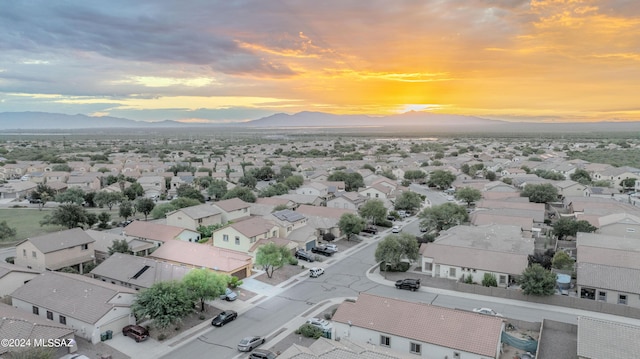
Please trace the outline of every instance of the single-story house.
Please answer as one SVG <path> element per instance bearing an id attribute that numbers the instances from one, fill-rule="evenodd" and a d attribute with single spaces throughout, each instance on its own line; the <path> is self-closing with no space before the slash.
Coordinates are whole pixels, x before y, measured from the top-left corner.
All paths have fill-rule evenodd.
<path id="1" fill-rule="evenodd" d="M 20 266 L 0 261 L 0 299 L 10 294 L 15 290 L 30 280 L 37 276 L 41 272 Z"/>
<path id="2" fill-rule="evenodd" d="M 190 242 L 198 242 L 201 238 L 200 233 L 192 230 L 179 227 L 144 221 L 134 221 L 123 229 L 124 235 L 136 238 L 141 240 L 153 242 L 156 246 L 160 246 L 164 242 L 172 240 L 178 240 Z"/>

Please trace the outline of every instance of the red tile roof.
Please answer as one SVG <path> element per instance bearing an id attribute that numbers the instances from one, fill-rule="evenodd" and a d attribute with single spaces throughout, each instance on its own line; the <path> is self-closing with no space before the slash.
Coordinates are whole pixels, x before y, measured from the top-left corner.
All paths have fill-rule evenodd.
<path id="1" fill-rule="evenodd" d="M 336 322 L 346 324 L 350 323 L 354 326 L 410 339 L 422 342 L 472 353 L 493 358 L 497 356 L 497 349 L 500 341 L 503 324 L 502 319 L 495 317 L 421 303 L 411 302 L 361 293 L 356 302 L 342 302 L 332 319 Z"/>

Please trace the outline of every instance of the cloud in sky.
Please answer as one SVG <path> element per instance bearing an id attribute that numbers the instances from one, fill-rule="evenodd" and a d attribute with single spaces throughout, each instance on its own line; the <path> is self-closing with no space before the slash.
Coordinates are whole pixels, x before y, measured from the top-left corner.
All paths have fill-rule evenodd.
<path id="1" fill-rule="evenodd" d="M 319 111 L 338 113 L 385 114 L 403 112 L 408 108 L 509 119 L 521 118 L 594 119 L 622 118 L 640 120 L 636 94 L 640 91 L 640 6 L 633 0 L 477 0 L 383 1 L 379 0 L 303 1 L 255 1 L 155 0 L 90 2 L 75 0 L 60 2 L 35 0 L 4 2 L 0 16 L 0 97 L 3 111 L 42 111 L 67 113 L 106 114 L 141 120 L 224 121 L 246 120 L 278 112 Z"/>

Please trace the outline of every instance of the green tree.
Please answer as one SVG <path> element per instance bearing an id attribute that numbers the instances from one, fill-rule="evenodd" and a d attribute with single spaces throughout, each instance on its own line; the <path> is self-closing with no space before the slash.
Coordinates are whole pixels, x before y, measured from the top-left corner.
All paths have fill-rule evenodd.
<path id="1" fill-rule="evenodd" d="M 539 203 L 544 203 L 556 201 L 558 198 L 558 189 L 548 182 L 543 184 L 527 184 L 521 194 L 522 197 L 528 197 L 530 202 Z"/>
<path id="2" fill-rule="evenodd" d="M 492 171 L 487 171 L 485 174 L 485 178 L 490 181 L 495 181 L 497 177 L 496 173 Z"/>
<path id="3" fill-rule="evenodd" d="M 246 202 L 253 203 L 257 200 L 255 195 L 249 188 L 243 187 L 238 186 L 227 192 L 223 198 L 224 199 L 238 198 Z"/>
<path id="4" fill-rule="evenodd" d="M 182 281 L 193 297 L 199 299 L 201 308 L 200 310 L 204 312 L 205 306 L 205 301 L 217 299 L 221 295 L 225 293 L 229 280 L 227 275 L 220 274 L 207 269 L 192 269 L 183 277 Z"/>
<path id="5" fill-rule="evenodd" d="M 205 199 L 202 193 L 197 189 L 187 184 L 182 184 L 177 188 L 176 192 L 178 197 L 181 198 L 188 198 L 196 200 L 200 203 L 204 203 Z"/>
<path id="6" fill-rule="evenodd" d="M 214 179 L 210 184 L 208 188 L 207 187 L 207 192 L 209 196 L 216 200 L 219 200 L 223 198 L 227 192 L 227 182 L 224 180 L 218 179 Z"/>
<path id="7" fill-rule="evenodd" d="M 144 190 L 142 186 L 137 182 L 134 182 L 128 187 L 124 189 L 123 193 L 125 197 L 132 201 L 139 197 L 143 196 L 144 194 Z"/>
<path id="8" fill-rule="evenodd" d="M 557 236 L 559 240 L 563 240 L 564 238 L 569 236 L 574 238 L 577 234 L 577 232 L 582 232 L 589 233 L 594 232 L 597 228 L 591 225 L 588 221 L 582 220 L 575 220 L 574 218 L 562 217 L 553 224 L 553 234 Z"/>
<path id="9" fill-rule="evenodd" d="M 576 169 L 575 172 L 570 175 L 570 179 L 581 184 L 586 185 L 591 184 L 592 180 L 591 176 L 590 176 L 589 172 L 583 169 Z"/>
<path id="10" fill-rule="evenodd" d="M 158 219 L 165 218 L 166 214 L 166 213 L 174 211 L 179 208 L 174 205 L 171 203 L 163 203 L 155 206 L 154 207 L 150 213 L 151 217 L 154 219 Z M 145 218 L 146 220 L 146 216 L 145 214 Z"/>
<path id="11" fill-rule="evenodd" d="M 410 180 L 410 181 L 414 182 L 417 180 L 422 180 L 426 178 L 427 174 L 421 170 L 406 170 L 404 174 L 404 179 Z"/>
<path id="12" fill-rule="evenodd" d="M 36 188 L 36 190 L 31 193 L 31 198 L 39 201 L 39 209 L 41 210 L 47 202 L 53 200 L 55 197 L 55 191 L 50 187 L 43 183 L 39 183 Z"/>
<path id="13" fill-rule="evenodd" d="M 400 194 L 396 199 L 394 206 L 394 210 L 404 210 L 412 212 L 420 208 L 424 200 L 422 196 L 415 192 L 405 191 Z"/>
<path id="14" fill-rule="evenodd" d="M 15 236 L 16 234 L 16 229 L 9 226 L 6 221 L 5 222 L 4 220 L 0 222 L 0 241 L 2 241 Z"/>
<path id="15" fill-rule="evenodd" d="M 304 182 L 304 178 L 302 176 L 298 175 L 293 175 L 288 177 L 284 180 L 284 184 L 290 189 L 296 189 L 300 187 Z"/>
<path id="16" fill-rule="evenodd" d="M 365 227 L 365 222 L 362 218 L 357 215 L 350 213 L 344 213 L 340 218 L 338 226 L 341 232 L 347 236 L 347 240 L 350 240 L 351 236 L 359 233 L 363 231 Z"/>
<path id="17" fill-rule="evenodd" d="M 375 260 L 384 264 L 388 269 L 395 270 L 399 268 L 401 262 L 408 260 L 412 262 L 419 258 L 419 246 L 417 241 L 414 236 L 406 233 L 399 234 L 401 235 L 392 234 L 387 236 L 379 242 L 375 252 Z"/>
<path id="18" fill-rule="evenodd" d="M 162 281 L 154 284 L 149 288 L 141 291 L 130 308 L 138 320 L 142 320 L 151 319 L 156 327 L 163 329 L 179 323 L 182 319 L 193 311 L 194 298 L 189 292 L 183 283 L 175 281 Z"/>
<path id="19" fill-rule="evenodd" d="M 441 189 L 445 189 L 449 188 L 456 178 L 455 175 L 448 171 L 440 170 L 436 170 L 431 173 L 429 177 L 429 185 L 437 187 Z"/>
<path id="20" fill-rule="evenodd" d="M 498 287 L 496 275 L 492 273 L 484 273 L 484 276 L 482 281 L 482 285 L 486 287 Z"/>
<path id="21" fill-rule="evenodd" d="M 115 253 L 122 253 L 131 254 L 132 252 L 130 247 L 128 243 L 125 239 L 117 239 L 113 241 L 112 240 L 112 244 L 109 248 L 108 246 L 108 251 L 109 255 L 113 255 Z"/>
<path id="22" fill-rule="evenodd" d="M 285 247 L 287 246 L 279 246 L 272 242 L 261 246 L 257 250 L 255 264 L 263 267 L 268 277 L 271 278 L 275 270 L 282 268 L 285 264 L 289 262 L 292 257 L 291 251 Z"/>
<path id="23" fill-rule="evenodd" d="M 55 208 L 51 215 L 45 216 L 39 225 L 59 225 L 64 226 L 70 229 L 83 226 L 81 225 L 87 222 L 87 211 L 81 206 L 77 204 L 63 204 L 56 208 Z"/>
<path id="24" fill-rule="evenodd" d="M 196 199 L 185 197 L 180 197 L 171 201 L 170 203 L 177 209 L 195 206 L 201 204 L 201 202 Z"/>
<path id="25" fill-rule="evenodd" d="M 369 199 L 364 205 L 359 208 L 358 212 L 362 218 L 368 219 L 374 224 L 383 222 L 386 218 L 387 210 L 382 201 L 378 199 Z"/>
<path id="26" fill-rule="evenodd" d="M 98 216 L 99 223 L 99 227 L 104 229 L 105 228 L 109 228 L 109 223 L 111 219 L 111 217 L 110 213 L 106 212 L 101 212 Z"/>
<path id="27" fill-rule="evenodd" d="M 134 206 L 130 200 L 125 200 L 119 204 L 119 216 L 126 220 L 133 215 Z"/>
<path id="28" fill-rule="evenodd" d="M 559 251 L 555 253 L 555 254 L 552 261 L 552 267 L 557 269 L 564 270 L 573 270 L 574 265 L 574 261 L 566 252 L 562 251 Z"/>
<path id="29" fill-rule="evenodd" d="M 480 191 L 474 188 L 470 187 L 462 187 L 464 188 L 457 189 L 454 197 L 458 200 L 466 202 L 468 207 L 469 206 L 483 197 Z"/>
<path id="30" fill-rule="evenodd" d="M 354 172 L 349 173 L 342 171 L 336 171 L 328 176 L 328 181 L 343 181 L 345 184 L 345 190 L 349 192 L 356 191 L 360 188 L 365 186 L 363 177 L 360 173 Z"/>
<path id="31" fill-rule="evenodd" d="M 55 197 L 55 201 L 61 203 L 68 203 L 80 205 L 84 202 L 84 197 L 85 193 L 81 188 L 72 187 L 63 192 L 59 194 Z"/>
<path id="32" fill-rule="evenodd" d="M 524 295 L 545 296 L 554 295 L 556 283 L 556 275 L 538 264 L 533 264 L 524 270 L 519 279 L 519 283 Z"/>
<path id="33" fill-rule="evenodd" d="M 151 198 L 141 197 L 136 200 L 135 207 L 137 211 L 143 213 L 145 217 L 145 221 L 146 221 L 148 216 L 153 210 L 155 206 L 155 202 Z"/>
<path id="34" fill-rule="evenodd" d="M 282 183 L 275 183 L 277 184 L 270 185 L 266 187 L 259 193 L 259 197 L 271 197 L 285 194 L 289 192 L 289 187 Z"/>
<path id="35" fill-rule="evenodd" d="M 101 207 L 106 205 L 111 212 L 113 206 L 123 201 L 124 197 L 122 194 L 123 193 L 115 192 L 100 191 L 95 195 L 94 200 L 97 205 Z"/>
<path id="36" fill-rule="evenodd" d="M 632 189 L 635 188 L 636 178 L 626 178 L 620 182 L 620 186 L 622 187 L 623 192 L 627 192 Z"/>
<path id="37" fill-rule="evenodd" d="M 249 189 L 255 189 L 258 181 L 256 178 L 249 174 L 242 177 L 238 180 L 238 184 Z"/>
<path id="38" fill-rule="evenodd" d="M 99 222 L 98 215 L 95 213 L 91 212 L 87 212 L 85 222 L 88 228 L 93 228 L 93 226 Z"/>
<path id="39" fill-rule="evenodd" d="M 465 163 L 461 167 L 461 172 L 468 175 L 471 175 L 470 171 L 471 169 L 469 165 Z"/>
<path id="40" fill-rule="evenodd" d="M 465 207 L 452 203 L 444 203 L 444 204 L 433 206 L 429 208 L 425 208 L 419 215 L 421 219 L 420 225 L 423 227 L 428 229 L 427 232 L 434 230 L 439 232 L 450 228 L 468 221 L 468 214 Z"/>
<path id="41" fill-rule="evenodd" d="M 206 176 L 202 176 L 204 177 L 199 177 L 195 178 L 194 183 L 201 189 L 208 189 L 214 180 L 212 177 Z"/>

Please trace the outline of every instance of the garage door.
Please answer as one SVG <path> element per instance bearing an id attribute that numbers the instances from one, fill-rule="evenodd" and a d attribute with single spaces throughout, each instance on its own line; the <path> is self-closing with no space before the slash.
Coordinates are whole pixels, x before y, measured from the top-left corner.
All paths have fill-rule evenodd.
<path id="1" fill-rule="evenodd" d="M 233 273 L 230 275 L 237 277 L 238 279 L 242 279 L 246 278 L 246 275 L 247 271 L 244 267 L 243 269 Z"/>

